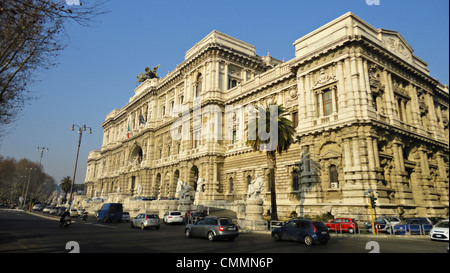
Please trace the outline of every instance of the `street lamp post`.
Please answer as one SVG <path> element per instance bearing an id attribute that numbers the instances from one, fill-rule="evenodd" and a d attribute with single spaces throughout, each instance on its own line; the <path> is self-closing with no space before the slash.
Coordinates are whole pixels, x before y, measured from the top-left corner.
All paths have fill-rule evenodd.
<path id="1" fill-rule="evenodd" d="M 72 181 L 70 194 L 69 201 L 69 208 L 71 207 L 72 203 L 73 189 L 75 181 L 76 172 L 80 146 L 81 144 L 82 134 L 84 130 L 85 132 L 88 127 L 89 129 L 89 134 L 92 134 L 92 128 L 85 125 L 84 125 L 81 127 L 75 124 L 73 124 L 71 130 L 74 131 L 74 126 L 78 127 L 78 135 L 79 133 L 78 145 L 77 149 L 75 165 L 73 175 Z"/>
<path id="2" fill-rule="evenodd" d="M 23 203 L 22 207 L 23 206 L 24 206 L 26 202 L 28 194 L 28 190 L 30 182 L 31 177 L 31 173 L 33 170 L 37 170 L 37 168 L 35 168 L 29 167 L 31 168 L 26 168 L 26 170 L 29 170 L 28 178 L 28 182 L 27 183 L 25 197 Z"/>
<path id="3" fill-rule="evenodd" d="M 40 168 L 42 166 L 41 163 L 42 165 L 42 160 L 44 152 L 44 151 L 48 152 L 49 151 L 48 147 L 37 147 L 36 150 L 41 152 L 40 158 L 40 162 L 39 164 Z"/>

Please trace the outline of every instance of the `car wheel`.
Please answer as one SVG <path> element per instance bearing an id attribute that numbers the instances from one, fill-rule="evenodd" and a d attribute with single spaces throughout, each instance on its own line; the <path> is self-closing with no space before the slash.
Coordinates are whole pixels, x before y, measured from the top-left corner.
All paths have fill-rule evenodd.
<path id="1" fill-rule="evenodd" d="M 141 224 L 141 229 L 144 230 L 145 228 L 145 226 L 142 222 Z"/>
<path id="2" fill-rule="evenodd" d="M 304 241 L 306 245 L 311 246 L 313 244 L 313 240 L 312 237 L 307 235 L 307 236 L 304 237 Z"/>
<path id="3" fill-rule="evenodd" d="M 354 233 L 354 229 L 353 228 L 349 228 L 348 231 L 351 235 L 352 234 Z"/>
<path id="4" fill-rule="evenodd" d="M 277 242 L 281 241 L 281 238 L 279 234 L 275 233 L 274 233 L 272 237 L 273 237 L 274 241 L 278 241 Z"/>
<path id="5" fill-rule="evenodd" d="M 192 238 L 191 230 L 188 228 L 185 230 L 185 236 L 188 238 Z"/>
<path id="6" fill-rule="evenodd" d="M 214 233 L 211 231 L 210 231 L 207 236 L 208 240 L 210 241 L 214 241 L 215 239 Z"/>

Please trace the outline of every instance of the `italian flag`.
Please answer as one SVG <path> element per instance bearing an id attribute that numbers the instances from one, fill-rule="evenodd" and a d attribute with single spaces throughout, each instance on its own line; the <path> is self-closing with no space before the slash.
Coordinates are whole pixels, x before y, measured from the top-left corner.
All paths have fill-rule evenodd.
<path id="1" fill-rule="evenodd" d="M 130 135 L 130 126 L 128 122 L 127 136 L 128 139 Z"/>

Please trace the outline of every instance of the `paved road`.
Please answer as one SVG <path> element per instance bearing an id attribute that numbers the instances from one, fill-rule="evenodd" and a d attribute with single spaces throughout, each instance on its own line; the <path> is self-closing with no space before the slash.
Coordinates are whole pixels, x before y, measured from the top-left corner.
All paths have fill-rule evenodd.
<path id="1" fill-rule="evenodd" d="M 184 225 L 161 225 L 160 230 L 149 230 L 131 229 L 128 223 L 99 223 L 90 219 L 86 222 L 77 220 L 67 229 L 59 229 L 56 217 L 46 218 L 41 214 L 36 215 L 15 210 L 0 210 L 0 253 L 64 253 L 68 242 L 74 241 L 78 243 L 81 253 L 366 253 L 375 249 L 372 247 L 375 243 L 381 253 L 446 253 L 448 243 L 431 241 L 426 236 L 408 237 L 397 236 L 393 238 L 388 236 L 352 235 L 338 236 L 333 234 L 331 239 L 326 246 L 318 245 L 308 246 L 294 242 L 274 242 L 269 234 L 243 233 L 233 242 L 225 241 L 210 242 L 205 239 L 195 238 L 189 239 L 184 236 Z"/>

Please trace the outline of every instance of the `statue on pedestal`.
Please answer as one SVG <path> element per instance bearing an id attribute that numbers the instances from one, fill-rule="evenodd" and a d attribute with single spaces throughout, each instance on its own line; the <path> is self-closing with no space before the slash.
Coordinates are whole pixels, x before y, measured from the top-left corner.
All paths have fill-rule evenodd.
<path id="1" fill-rule="evenodd" d="M 203 191 L 203 187 L 205 184 L 205 180 L 203 178 L 199 177 L 197 181 L 197 186 L 195 194 L 194 203 L 196 205 L 197 205 L 200 198 L 200 196 Z"/>
<path id="2" fill-rule="evenodd" d="M 186 181 L 181 188 L 179 193 L 180 197 L 180 201 L 183 200 L 190 199 L 190 191 L 192 187 L 189 185 L 187 181 Z"/>
<path id="3" fill-rule="evenodd" d="M 180 193 L 182 189 L 184 183 L 179 177 L 178 180 L 175 194 L 175 198 L 180 198 Z"/>
<path id="4" fill-rule="evenodd" d="M 261 189 L 263 184 L 263 180 L 257 173 L 255 176 L 255 179 L 249 183 L 248 187 L 247 196 L 247 200 L 250 199 L 255 199 L 259 198 L 261 191 Z"/>
<path id="5" fill-rule="evenodd" d="M 239 225 L 244 229 L 251 230 L 267 230 L 267 224 L 263 216 L 264 209 L 263 206 L 264 201 L 261 197 L 261 191 L 263 183 L 263 179 L 257 174 L 255 174 L 255 179 L 250 182 L 248 186 L 247 199 L 245 203 L 245 218 L 238 221 Z"/>

